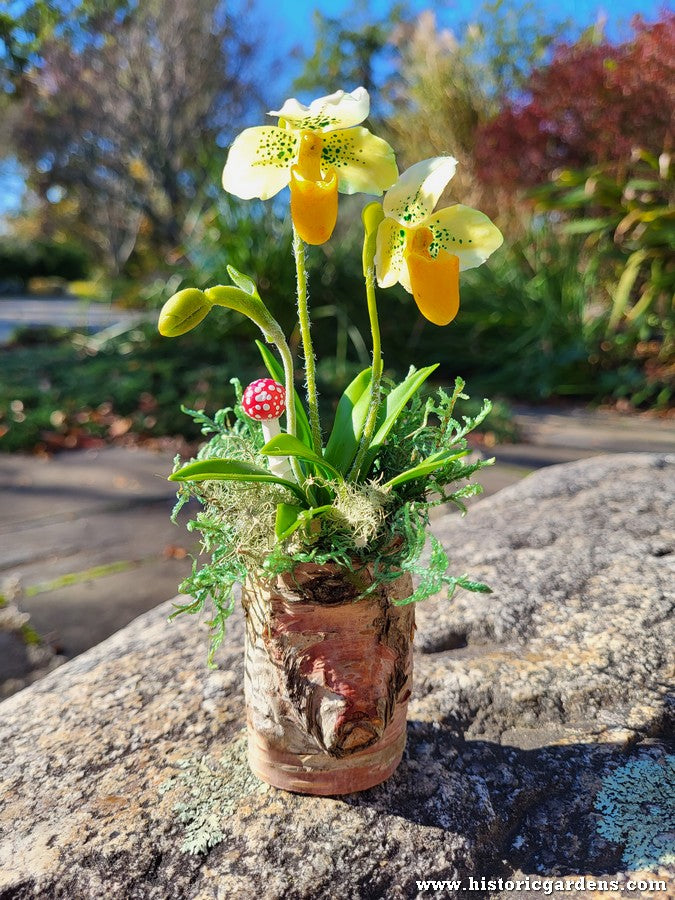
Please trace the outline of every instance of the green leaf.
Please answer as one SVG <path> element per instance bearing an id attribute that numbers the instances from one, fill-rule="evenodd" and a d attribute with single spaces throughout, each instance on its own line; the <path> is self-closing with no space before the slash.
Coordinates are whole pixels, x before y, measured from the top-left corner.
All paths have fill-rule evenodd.
<path id="1" fill-rule="evenodd" d="M 551 192 L 554 196 L 554 202 L 556 207 L 567 208 L 573 208 L 587 204 L 589 200 L 589 196 L 584 183 L 580 186 L 576 187 L 562 191 L 563 192 L 556 191 L 554 185 Z"/>
<path id="2" fill-rule="evenodd" d="M 649 284 L 644 290 L 640 299 L 630 311 L 626 314 L 626 318 L 631 321 L 635 321 L 637 319 L 647 311 L 657 293 L 658 288 L 657 284 Z"/>
<path id="3" fill-rule="evenodd" d="M 382 485 L 382 489 L 390 488 L 397 485 L 422 477 L 426 476 L 450 462 L 468 455 L 470 451 L 467 448 L 458 452 L 444 451 L 434 454 L 423 461 L 414 467 L 401 473 Z"/>
<path id="4" fill-rule="evenodd" d="M 207 480 L 223 480 L 278 483 L 291 491 L 301 500 L 304 505 L 308 505 L 306 496 L 300 487 L 296 484 L 272 474 L 267 470 L 255 465 L 237 460 L 213 458 L 191 463 L 169 476 L 169 481 L 188 481 L 199 482 Z"/>
<path id="5" fill-rule="evenodd" d="M 345 390 L 339 401 L 332 430 L 324 452 L 325 459 L 341 472 L 346 473 L 356 453 L 366 420 L 369 402 L 369 388 L 371 380 L 371 368 L 367 368 L 357 375 Z"/>
<path id="6" fill-rule="evenodd" d="M 282 540 L 289 536 L 300 525 L 299 516 L 302 511 L 298 506 L 285 503 L 279 503 L 276 508 L 275 529 L 277 540 Z"/>
<path id="7" fill-rule="evenodd" d="M 489 594 L 493 593 L 492 589 L 487 585 L 481 582 L 477 582 L 469 579 L 465 574 L 454 579 L 457 586 L 471 592 Z"/>
<path id="8" fill-rule="evenodd" d="M 296 419 L 299 439 L 308 447 L 312 447 L 313 445 L 308 418 L 300 397 L 294 389 Z M 261 341 L 256 340 L 256 344 L 262 356 L 263 362 L 272 378 L 283 384 L 284 382 L 284 373 L 283 368 L 269 348 L 264 345 Z"/>
<path id="9" fill-rule="evenodd" d="M 628 302 L 629 297 L 638 275 L 643 262 L 647 258 L 648 254 L 646 250 L 642 249 L 632 253 L 627 262 L 617 286 L 613 300 L 612 310 L 608 324 L 608 328 L 612 330 L 616 328 L 623 315 Z"/>
<path id="10" fill-rule="evenodd" d="M 307 509 L 303 509 L 287 504 L 278 504 L 277 509 L 275 528 L 275 532 L 277 540 L 281 541 L 286 539 L 292 535 L 298 528 L 307 526 L 315 517 L 333 508 L 331 504 L 324 505 Z M 284 507 L 283 511 L 280 507 Z"/>
<path id="11" fill-rule="evenodd" d="M 605 230 L 616 225 L 616 217 L 606 217 L 602 218 L 584 219 L 564 225 L 562 230 L 567 234 L 586 234 Z"/>
<path id="12" fill-rule="evenodd" d="M 207 298 L 212 304 L 222 306 L 236 311 L 251 319 L 261 329 L 267 341 L 276 343 L 285 339 L 283 332 L 280 326 L 257 295 L 252 295 L 240 288 L 227 285 L 218 285 L 203 291 Z"/>
<path id="13" fill-rule="evenodd" d="M 365 458 L 362 472 L 367 473 L 374 460 L 378 450 L 384 443 L 392 427 L 408 402 L 429 376 L 433 372 L 437 369 L 439 364 L 434 364 L 411 373 L 406 379 L 387 395 L 379 416 L 378 422 L 383 419 L 374 436 Z"/>
<path id="14" fill-rule="evenodd" d="M 279 434 L 266 443 L 260 452 L 264 455 L 273 456 L 291 456 L 314 464 L 325 469 L 338 478 L 342 478 L 341 473 L 325 459 L 309 448 L 297 438 L 288 434 Z"/>
<path id="15" fill-rule="evenodd" d="M 240 272 L 231 265 L 227 265 L 227 271 L 230 278 L 237 287 L 249 295 L 258 299 L 260 299 L 256 284 L 250 277 L 245 274 Z"/>
<path id="16" fill-rule="evenodd" d="M 661 183 L 655 179 L 633 178 L 626 182 L 624 188 L 624 192 L 633 191 L 658 191 L 661 187 Z"/>

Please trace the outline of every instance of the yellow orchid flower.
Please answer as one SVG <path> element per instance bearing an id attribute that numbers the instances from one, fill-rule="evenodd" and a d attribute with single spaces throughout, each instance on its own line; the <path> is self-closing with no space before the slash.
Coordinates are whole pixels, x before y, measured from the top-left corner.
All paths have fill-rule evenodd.
<path id="1" fill-rule="evenodd" d="M 427 159 L 410 167 L 387 192 L 383 199 L 384 218 L 378 228 L 375 261 L 378 285 L 388 287 L 398 282 L 413 296 L 422 314 L 434 324 L 445 325 L 453 320 L 459 310 L 459 272 L 482 264 L 503 242 L 502 234 L 486 215 L 477 210 L 458 204 L 433 212 L 434 208 L 444 189 L 455 173 L 457 162 L 452 156 Z"/>
<path id="2" fill-rule="evenodd" d="M 349 194 L 359 192 L 380 195 L 395 182 L 398 173 L 393 150 L 386 142 L 358 125 L 368 116 L 370 104 L 369 94 L 362 86 L 350 93 L 339 91 L 313 101 L 308 107 L 294 99 L 286 100 L 281 109 L 268 113 L 279 118 L 279 125 L 248 128 L 237 137 L 231 146 L 223 174 L 223 185 L 225 190 L 243 199 L 268 199 L 290 184 L 292 218 L 298 234 L 307 244 L 322 244 L 330 238 L 337 218 L 337 192 Z"/>

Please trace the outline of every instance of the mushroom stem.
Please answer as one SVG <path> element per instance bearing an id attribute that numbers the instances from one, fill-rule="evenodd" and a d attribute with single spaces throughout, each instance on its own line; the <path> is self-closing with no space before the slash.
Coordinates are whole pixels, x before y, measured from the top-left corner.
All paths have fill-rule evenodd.
<path id="1" fill-rule="evenodd" d="M 267 458 L 270 471 L 274 474 L 285 479 L 292 478 L 292 471 L 287 457 L 275 456 L 268 456 Z M 267 443 L 274 437 L 281 433 L 279 419 L 269 419 L 261 422 L 264 441 Z"/>

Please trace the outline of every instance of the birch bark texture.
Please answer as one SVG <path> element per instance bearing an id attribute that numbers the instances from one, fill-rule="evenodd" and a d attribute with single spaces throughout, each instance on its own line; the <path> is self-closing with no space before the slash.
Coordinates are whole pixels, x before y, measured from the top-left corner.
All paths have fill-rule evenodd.
<path id="1" fill-rule="evenodd" d="M 266 585 L 246 583 L 242 598 L 246 617 L 245 684 L 250 767 L 257 776 L 273 786 L 300 793 L 334 795 L 364 790 L 386 780 L 397 768 L 405 747 L 407 706 L 412 687 L 412 642 L 415 626 L 413 605 L 394 605 L 413 592 L 409 574 L 379 586 L 369 595 L 356 599 L 374 582 L 371 565 L 353 574 L 334 565 L 303 564 Z"/>

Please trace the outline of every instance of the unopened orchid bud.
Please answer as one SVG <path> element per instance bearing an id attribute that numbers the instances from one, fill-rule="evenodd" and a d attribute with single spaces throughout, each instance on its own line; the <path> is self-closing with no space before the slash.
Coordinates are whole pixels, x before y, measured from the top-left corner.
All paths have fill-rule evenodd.
<path id="1" fill-rule="evenodd" d="M 189 288 L 180 291 L 173 295 L 163 306 L 159 316 L 158 327 L 159 333 L 166 337 L 175 337 L 187 333 L 199 324 L 208 314 L 213 305 L 201 290 L 193 288 Z"/>

